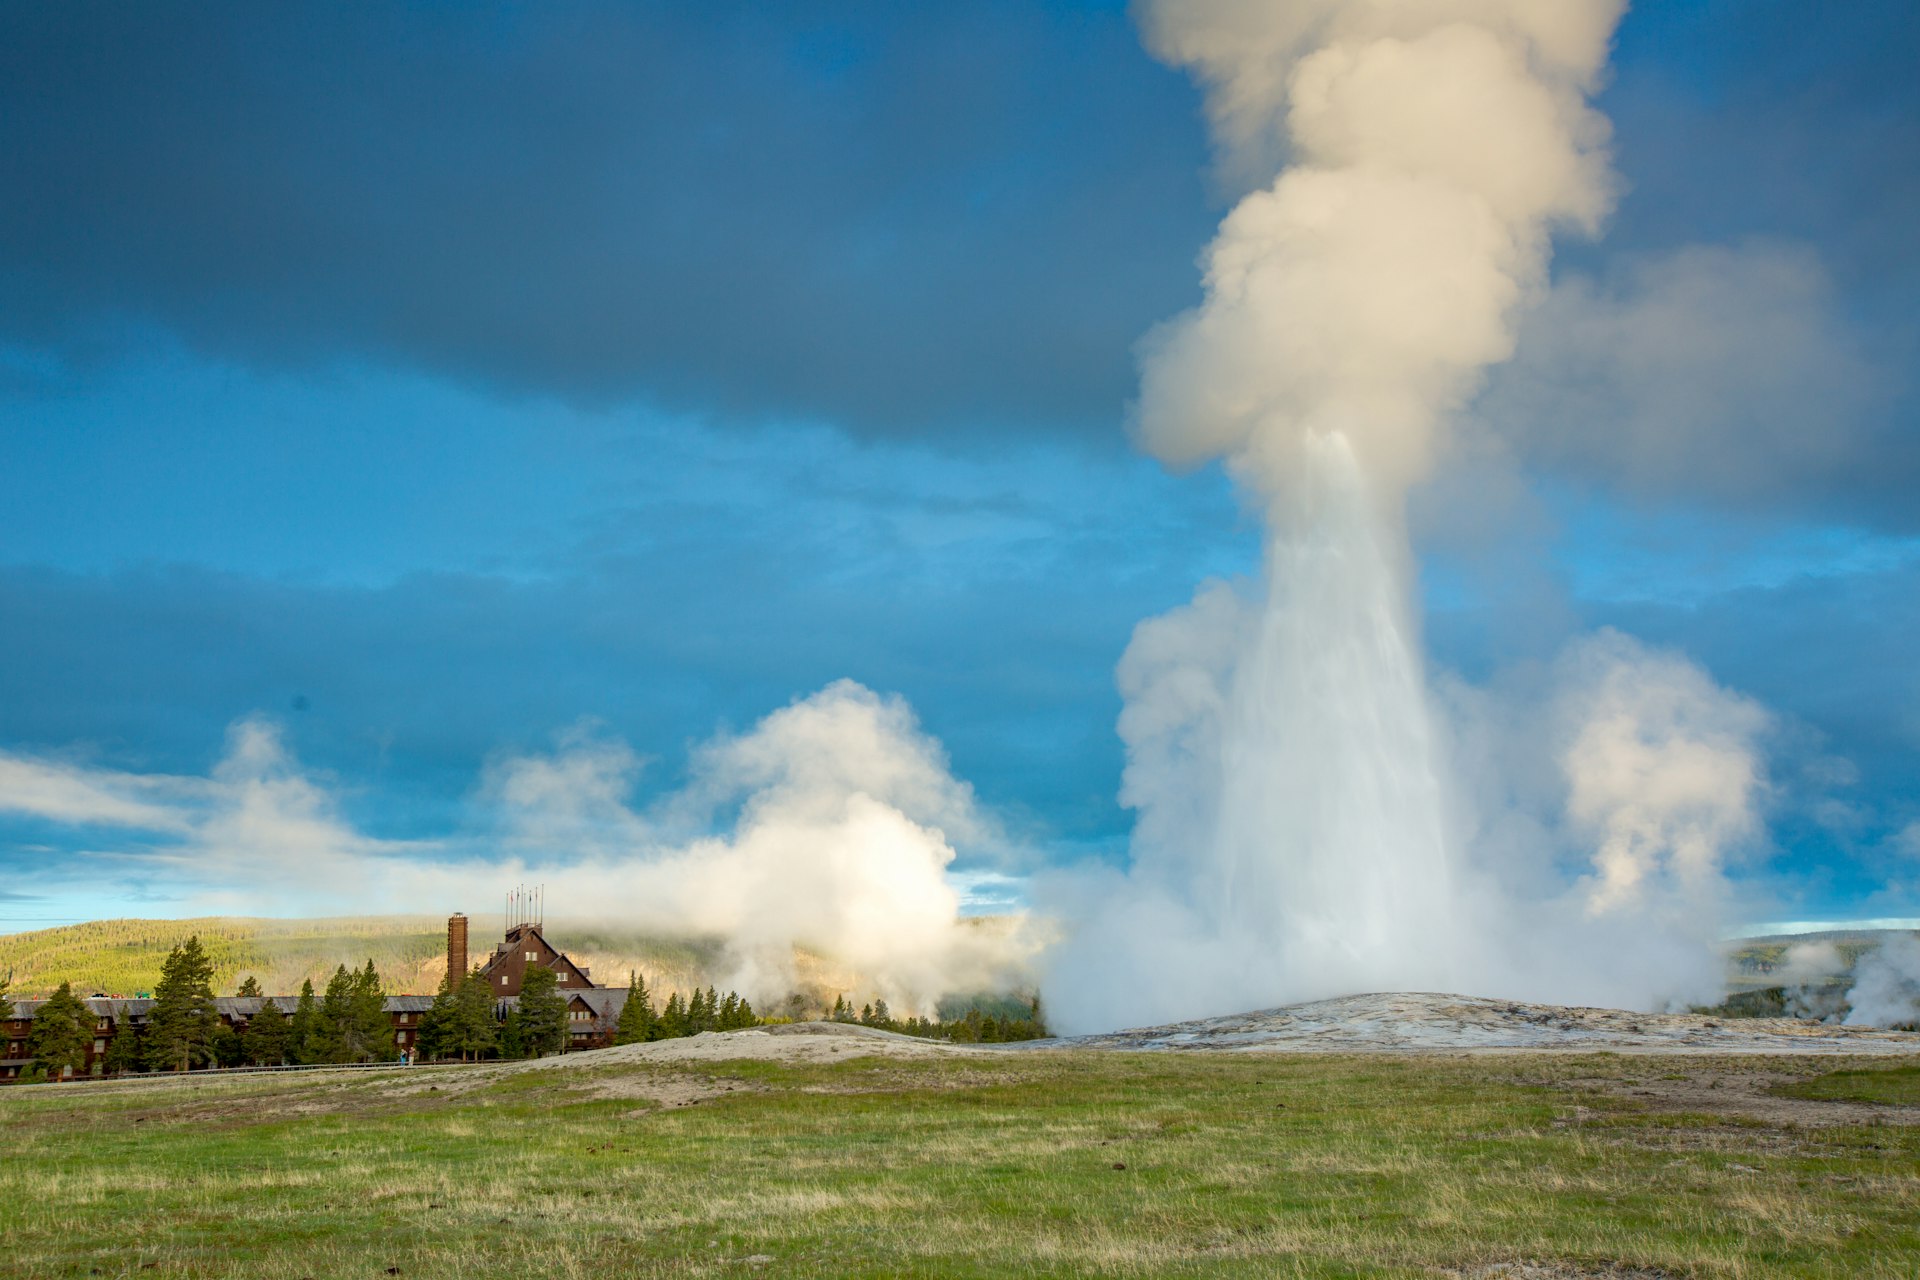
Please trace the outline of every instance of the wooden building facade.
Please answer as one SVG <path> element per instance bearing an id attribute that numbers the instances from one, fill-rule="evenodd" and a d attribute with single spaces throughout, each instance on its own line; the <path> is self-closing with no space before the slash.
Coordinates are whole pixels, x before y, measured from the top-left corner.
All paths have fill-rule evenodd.
<path id="1" fill-rule="evenodd" d="M 513 925 L 480 970 L 495 998 L 495 1016 L 503 1021 L 517 1002 L 528 966 L 539 965 L 553 969 L 568 1007 L 570 1051 L 609 1046 L 628 990 L 593 985 L 588 971 L 546 941 L 537 922 Z M 144 1026 L 154 1002 L 150 999 L 95 996 L 84 1001 L 95 1014 L 95 1034 L 81 1075 L 100 1075 L 115 1036 L 137 1032 Z M 14 999 L 11 1018 L 0 1021 L 0 1084 L 18 1080 L 33 1064 L 26 1047 L 34 1014 L 43 1001 Z M 397 1052 L 411 1054 L 417 1050 L 420 1021 L 433 1004 L 432 996 L 398 995 L 384 998 Z M 222 1023 L 234 1033 L 243 1033 L 266 999 L 271 998 L 284 1014 L 291 1015 L 299 999 L 295 996 L 219 997 L 214 1002 Z M 453 972 L 465 972 L 466 918 L 458 915 L 449 921 L 448 960 Z"/>

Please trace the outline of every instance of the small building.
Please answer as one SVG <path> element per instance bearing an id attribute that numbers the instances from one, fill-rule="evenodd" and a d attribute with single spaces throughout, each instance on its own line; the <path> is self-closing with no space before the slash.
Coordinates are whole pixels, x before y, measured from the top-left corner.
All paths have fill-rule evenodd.
<path id="1" fill-rule="evenodd" d="M 495 997 L 496 1016 L 503 1020 L 517 1003 L 528 967 L 538 965 L 553 970 L 568 1007 L 570 1050 L 609 1046 L 628 993 L 625 987 L 612 989 L 593 984 L 588 968 L 578 965 L 544 938 L 539 921 L 513 923 L 479 971 Z M 95 1037 L 81 1074 L 99 1074 L 115 1035 L 138 1032 L 149 1016 L 154 1002 L 151 998 L 94 997 L 84 1001 L 96 1015 Z M 25 1048 L 35 1012 L 44 1000 L 13 1000 L 13 1017 L 0 1021 L 0 1082 L 15 1081 L 33 1064 Z M 430 996 L 396 995 L 384 999 L 397 1051 L 410 1054 L 416 1050 L 421 1019 L 433 1005 Z M 224 1026 L 241 1034 L 267 998 L 272 998 L 285 1015 L 294 1012 L 297 996 L 216 997 L 214 1004 Z M 466 973 L 467 919 L 458 914 L 448 921 L 448 972 Z"/>

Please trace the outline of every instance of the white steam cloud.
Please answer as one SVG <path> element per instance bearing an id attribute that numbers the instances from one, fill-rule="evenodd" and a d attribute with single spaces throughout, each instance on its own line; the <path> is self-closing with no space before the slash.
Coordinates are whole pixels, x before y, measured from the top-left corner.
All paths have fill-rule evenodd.
<path id="1" fill-rule="evenodd" d="M 1021 937 L 964 926 L 960 893 L 947 874 L 961 843 L 987 849 L 998 837 L 905 704 L 844 680 L 773 713 L 745 734 L 718 737 L 695 753 L 686 787 L 645 810 L 631 801 L 642 762 L 625 744 L 575 731 L 550 755 L 502 757 L 489 766 L 475 800 L 492 827 L 436 841 L 398 842 L 361 835 L 345 817 L 330 789 L 298 766 L 273 724 L 247 719 L 230 729 L 225 755 L 208 778 L 142 776 L 15 756 L 0 756 L 0 809 L 56 821 L 142 831 L 151 843 L 92 854 L 134 877 L 160 873 L 200 911 L 486 911 L 518 882 L 543 881 L 550 902 L 571 915 L 612 920 L 669 935 L 717 938 L 726 947 L 723 982 L 762 1002 L 794 990 L 793 948 L 817 949 L 862 976 L 898 1010 L 927 1009 L 943 994 L 991 988 L 1017 980 L 1029 955 Z"/>
<path id="2" fill-rule="evenodd" d="M 1854 980 L 1847 997 L 1850 1008 L 1845 1020 L 1847 1025 L 1913 1028 L 1920 1025 L 1920 935 L 1904 932 L 1886 934 L 1879 946 L 1861 956 L 1854 968 Z"/>
<path id="3" fill-rule="evenodd" d="M 1149 0 L 1140 13 L 1150 49 L 1201 78 L 1227 170 L 1251 190 L 1228 215 L 1204 258 L 1205 301 L 1144 340 L 1137 431 L 1147 450 L 1175 465 L 1220 459 L 1267 516 L 1265 569 L 1258 583 L 1206 585 L 1189 605 L 1140 625 L 1119 670 L 1129 762 L 1122 799 L 1139 811 L 1130 870 L 1060 876 L 1046 889 L 1072 923 L 1049 976 L 1055 1017 L 1070 1030 L 1149 1022 L 1357 991 L 1416 988 L 1644 1005 L 1719 994 L 1713 943 L 1729 859 L 1759 837 L 1766 713 L 1685 661 L 1610 632 L 1569 645 L 1547 686 L 1522 696 L 1449 684 L 1445 715 L 1430 692 L 1413 601 L 1404 505 L 1492 366 L 1513 356 L 1519 312 L 1545 295 L 1552 232 L 1595 230 L 1613 201 L 1607 122 L 1589 107 L 1622 6 L 1614 0 L 1309 0 Z"/>

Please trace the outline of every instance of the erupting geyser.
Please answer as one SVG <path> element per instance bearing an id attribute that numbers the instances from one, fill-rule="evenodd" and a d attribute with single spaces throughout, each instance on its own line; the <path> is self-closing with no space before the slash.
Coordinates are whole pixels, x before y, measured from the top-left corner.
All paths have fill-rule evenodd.
<path id="1" fill-rule="evenodd" d="M 1403 515 L 1405 499 L 1491 366 L 1512 355 L 1516 313 L 1545 290 L 1552 230 L 1594 231 L 1612 203 L 1607 122 L 1588 106 L 1622 7 L 1618 0 L 1149 0 L 1140 13 L 1149 48 L 1203 81 L 1225 168 L 1253 189 L 1226 218 L 1205 257 L 1205 301 L 1144 341 L 1137 432 L 1149 451 L 1176 465 L 1221 458 L 1268 524 L 1263 581 L 1243 589 L 1209 586 L 1188 606 L 1141 625 L 1120 670 L 1129 765 L 1122 799 L 1139 811 L 1130 872 L 1071 881 L 1072 936 L 1057 956 L 1050 987 L 1056 1014 L 1074 1030 L 1194 1015 L 1363 990 L 1500 986 L 1530 963 L 1486 935 L 1517 922 L 1461 847 L 1469 828 L 1427 686 Z M 1627 739 L 1656 753 L 1673 746 L 1672 733 L 1629 716 Z M 1657 872 L 1665 857 L 1658 838 L 1634 854 Z M 1747 795 L 1705 798 L 1745 807 Z"/>
<path id="2" fill-rule="evenodd" d="M 1347 439 L 1337 432 L 1303 441 L 1300 483 L 1267 549 L 1266 605 L 1231 674 L 1221 722 L 1219 822 L 1206 855 L 1223 880 L 1217 903 L 1221 927 L 1255 941 L 1286 920 L 1285 947 L 1311 955 L 1340 955 L 1362 986 L 1388 986 L 1406 975 L 1393 959 L 1409 948 L 1430 957 L 1451 896 L 1442 804 L 1421 665 L 1394 557 Z"/>

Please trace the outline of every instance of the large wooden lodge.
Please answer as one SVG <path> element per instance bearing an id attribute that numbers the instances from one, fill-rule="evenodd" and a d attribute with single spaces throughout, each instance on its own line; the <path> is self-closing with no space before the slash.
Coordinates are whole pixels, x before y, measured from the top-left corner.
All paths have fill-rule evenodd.
<path id="1" fill-rule="evenodd" d="M 627 997 L 626 987 L 609 988 L 593 983 L 588 970 L 546 941 L 539 921 L 523 921 L 510 925 L 503 940 L 480 966 L 479 975 L 496 997 L 496 1017 L 503 1019 L 516 1003 L 529 966 L 553 969 L 568 1006 L 571 1029 L 569 1049 L 597 1048 L 611 1044 L 614 1028 Z M 153 999 L 95 995 L 85 1000 L 96 1016 L 95 1034 L 83 1071 L 99 1075 L 115 1035 L 136 1031 L 146 1023 Z M 0 1082 L 15 1081 L 33 1064 L 25 1048 L 33 1017 L 42 1001 L 13 1000 L 13 1017 L 0 1023 L 5 1053 L 0 1059 Z M 432 996 L 395 995 L 384 998 L 397 1051 L 410 1054 L 416 1045 L 420 1020 L 432 1004 Z M 243 1032 L 266 1000 L 271 998 L 284 1014 L 292 1014 L 298 996 L 217 997 L 214 1002 L 222 1022 L 235 1032 Z M 468 973 L 468 919 L 458 912 L 448 921 L 448 973 Z"/>

